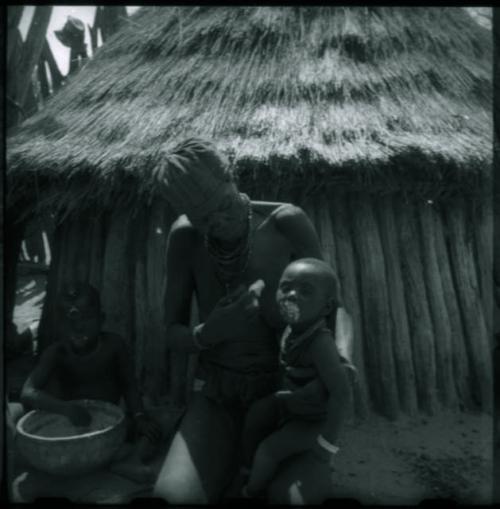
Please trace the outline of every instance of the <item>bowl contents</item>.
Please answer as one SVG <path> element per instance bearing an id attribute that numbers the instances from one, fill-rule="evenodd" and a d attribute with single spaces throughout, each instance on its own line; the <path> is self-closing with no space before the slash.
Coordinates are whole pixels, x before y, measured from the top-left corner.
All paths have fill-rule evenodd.
<path id="1" fill-rule="evenodd" d="M 75 426 L 66 416 L 39 411 L 35 419 L 29 419 L 24 422 L 23 430 L 28 434 L 46 438 L 66 438 L 99 431 L 109 428 L 117 424 L 121 420 L 121 415 L 117 412 L 103 406 L 88 403 L 84 405 L 91 414 L 92 420 L 88 426 Z"/>

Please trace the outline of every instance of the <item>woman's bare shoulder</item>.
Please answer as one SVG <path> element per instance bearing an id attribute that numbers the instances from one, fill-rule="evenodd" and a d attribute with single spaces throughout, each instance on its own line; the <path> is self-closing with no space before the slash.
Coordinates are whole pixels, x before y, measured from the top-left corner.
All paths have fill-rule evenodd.
<path id="1" fill-rule="evenodd" d="M 267 221 L 276 225 L 277 224 L 290 217 L 303 213 L 302 209 L 290 203 L 261 201 L 253 201 L 252 205 L 254 212 L 266 218 Z"/>

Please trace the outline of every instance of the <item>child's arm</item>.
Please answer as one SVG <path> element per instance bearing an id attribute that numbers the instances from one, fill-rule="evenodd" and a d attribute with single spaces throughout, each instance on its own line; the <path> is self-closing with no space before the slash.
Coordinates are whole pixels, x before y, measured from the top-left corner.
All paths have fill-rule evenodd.
<path id="1" fill-rule="evenodd" d="M 333 453 L 337 447 L 337 441 L 340 429 L 343 422 L 349 399 L 349 393 L 348 378 L 341 362 L 338 351 L 332 336 L 330 333 L 320 332 L 311 345 L 311 352 L 312 360 L 318 372 L 319 377 L 325 386 L 329 394 L 327 406 L 327 419 L 324 428 L 318 437 L 316 451 L 320 453 L 323 457 L 327 457 Z"/>
<path id="2" fill-rule="evenodd" d="M 50 346 L 41 356 L 37 364 L 32 372 L 28 377 L 23 386 L 21 394 L 21 401 L 25 406 L 63 415 L 69 418 L 74 425 L 89 425 L 91 418 L 90 414 L 84 407 L 63 400 L 50 393 L 47 389 L 50 380 L 58 384 L 57 375 L 54 379 L 54 374 L 57 373 L 59 358 L 59 345 L 55 344 Z"/>
<path id="3" fill-rule="evenodd" d="M 155 441 L 159 439 L 161 435 L 161 430 L 154 420 L 150 419 L 145 412 L 143 406 L 134 372 L 134 368 L 131 355 L 124 340 L 117 336 L 116 339 L 116 346 L 119 365 L 120 381 L 123 385 L 122 392 L 125 402 L 127 408 L 130 412 L 137 426 L 139 433 L 147 436 L 150 440 Z"/>

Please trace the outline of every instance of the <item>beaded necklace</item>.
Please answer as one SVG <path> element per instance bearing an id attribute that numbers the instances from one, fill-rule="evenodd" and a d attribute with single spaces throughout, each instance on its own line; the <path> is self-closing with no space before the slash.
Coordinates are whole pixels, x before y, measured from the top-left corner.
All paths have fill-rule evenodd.
<path id="1" fill-rule="evenodd" d="M 240 193 L 241 198 L 245 201 L 247 208 L 247 224 L 245 233 L 234 246 L 228 248 L 227 246 L 205 233 L 204 238 L 205 247 L 215 264 L 215 268 L 216 276 L 226 289 L 226 293 L 229 293 L 230 285 L 235 279 L 244 273 L 248 265 L 252 249 L 252 209 L 250 199 L 246 194 Z"/>
<path id="2" fill-rule="evenodd" d="M 299 347 L 302 343 L 311 337 L 311 335 L 321 328 L 329 330 L 326 326 L 325 318 L 322 317 L 314 323 L 301 333 L 294 337 L 291 337 L 292 330 L 290 326 L 286 327 L 283 333 L 280 344 L 281 350 L 281 355 L 283 356 Z"/>

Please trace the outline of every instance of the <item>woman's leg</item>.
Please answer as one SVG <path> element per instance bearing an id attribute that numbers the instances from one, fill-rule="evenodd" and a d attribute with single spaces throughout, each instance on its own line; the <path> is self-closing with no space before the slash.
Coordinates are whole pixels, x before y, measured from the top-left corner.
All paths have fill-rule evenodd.
<path id="1" fill-rule="evenodd" d="M 181 422 L 180 427 L 174 437 L 156 482 L 153 495 L 163 498 L 171 504 L 203 504 L 217 502 L 234 473 L 234 463 L 238 433 L 230 414 L 221 406 L 199 393 L 195 393 Z"/>
<path id="2" fill-rule="evenodd" d="M 262 492 L 275 475 L 281 462 L 287 458 L 297 454 L 311 449 L 322 425 L 316 422 L 294 421 L 290 421 L 280 429 L 273 433 L 260 444 L 256 451 L 247 487 L 247 492 L 253 495 Z"/>

